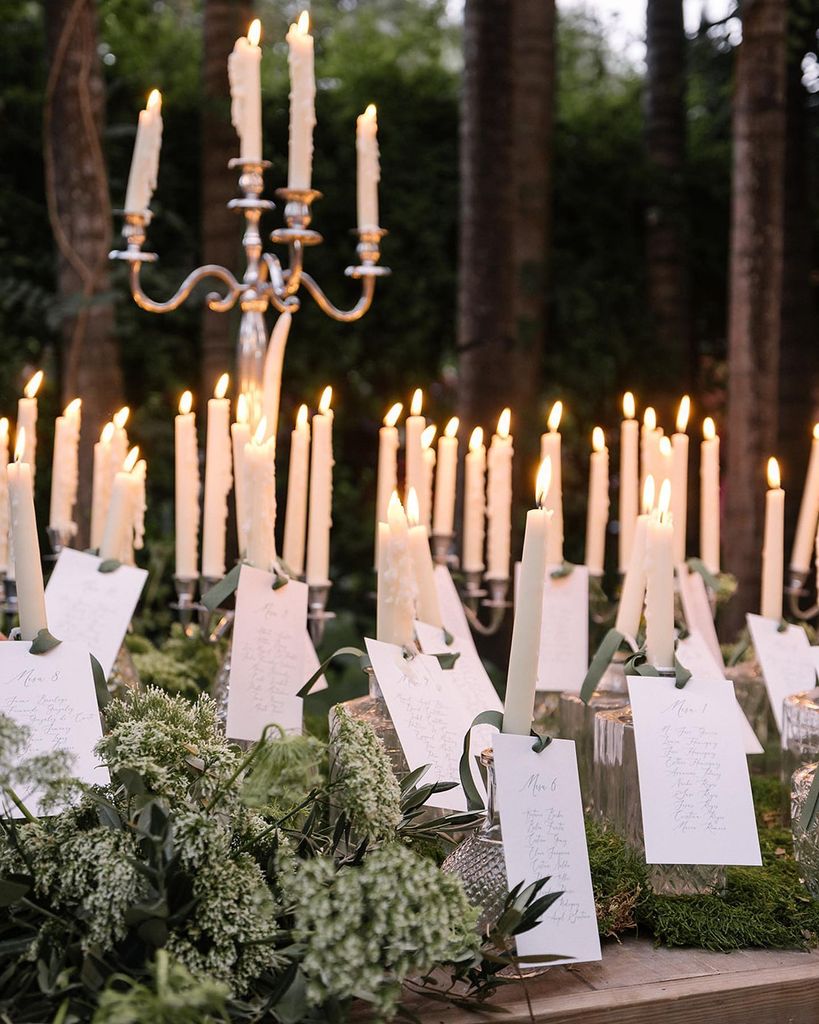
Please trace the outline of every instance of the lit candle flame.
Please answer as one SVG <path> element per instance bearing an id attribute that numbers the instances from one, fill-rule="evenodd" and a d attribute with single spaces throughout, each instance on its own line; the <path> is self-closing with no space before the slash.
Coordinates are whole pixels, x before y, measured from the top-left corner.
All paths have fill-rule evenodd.
<path id="1" fill-rule="evenodd" d="M 139 458 L 139 446 L 134 446 L 130 451 L 123 463 L 122 470 L 127 473 L 131 473 L 134 469 Z"/>
<path id="2" fill-rule="evenodd" d="M 0 420 L 0 438 L 5 442 L 7 441 L 9 433 L 9 419 L 3 416 Z"/>
<path id="3" fill-rule="evenodd" d="M 655 493 L 655 483 L 653 475 L 649 474 L 646 478 L 643 489 L 642 504 L 642 511 L 644 515 L 650 513 L 654 505 Z"/>
<path id="4" fill-rule="evenodd" d="M 769 457 L 767 465 L 767 478 L 769 489 L 779 489 L 781 486 L 781 476 L 778 461 L 775 457 Z"/>
<path id="5" fill-rule="evenodd" d="M 635 398 L 631 391 L 626 391 L 623 397 L 623 410 L 624 418 L 629 419 L 634 419 L 636 412 Z"/>
<path id="6" fill-rule="evenodd" d="M 445 436 L 451 438 L 456 437 L 459 426 L 459 417 L 451 417 L 446 426 L 444 432 Z"/>
<path id="7" fill-rule="evenodd" d="M 425 428 L 421 435 L 421 443 L 422 449 L 426 450 L 430 448 L 437 432 L 437 428 L 433 423 Z"/>
<path id="8" fill-rule="evenodd" d="M 649 406 L 644 410 L 643 424 L 647 430 L 652 431 L 656 429 L 657 423 L 656 413 L 653 407 Z"/>
<path id="9" fill-rule="evenodd" d="M 669 479 L 665 479 L 662 483 L 660 490 L 658 502 L 658 510 L 662 521 L 665 521 L 669 513 L 671 496 L 671 483 Z"/>
<path id="10" fill-rule="evenodd" d="M 155 88 L 149 94 L 146 105 L 146 109 L 150 111 L 155 110 L 161 110 L 162 102 L 161 92 Z"/>
<path id="11" fill-rule="evenodd" d="M 24 387 L 24 393 L 26 398 L 33 399 L 36 395 L 42 383 L 44 375 L 42 370 L 38 370 L 30 379 Z"/>
<path id="12" fill-rule="evenodd" d="M 259 45 L 261 34 L 261 23 L 259 18 L 254 18 L 250 24 L 247 34 L 247 40 L 250 45 L 255 47 Z"/>
<path id="13" fill-rule="evenodd" d="M 411 402 L 410 413 L 413 416 L 420 416 L 422 412 L 423 402 L 423 390 L 419 388 L 414 391 Z"/>
<path id="14" fill-rule="evenodd" d="M 660 454 L 665 458 L 670 458 L 672 454 L 672 447 L 670 439 L 666 436 L 660 437 L 659 446 Z"/>
<path id="15" fill-rule="evenodd" d="M 562 401 L 558 400 L 553 405 L 549 414 L 547 421 L 548 430 L 551 432 L 556 432 L 559 427 L 563 410 L 563 405 Z"/>
<path id="16" fill-rule="evenodd" d="M 82 398 L 75 398 L 65 406 L 63 415 L 68 418 L 73 418 L 80 415 L 82 404 Z"/>
<path id="17" fill-rule="evenodd" d="M 186 389 L 180 397 L 178 409 L 180 415 L 187 415 L 191 412 L 193 400 L 192 392 Z"/>
<path id="18" fill-rule="evenodd" d="M 503 409 L 498 421 L 496 434 L 501 438 L 505 439 L 509 437 L 509 435 L 511 424 L 511 409 L 507 407 Z"/>
<path id="19" fill-rule="evenodd" d="M 130 410 L 128 406 L 123 406 L 112 418 L 114 427 L 120 429 L 124 428 L 129 418 Z"/>
<path id="20" fill-rule="evenodd" d="M 476 451 L 482 447 L 483 443 L 483 428 L 479 426 L 474 428 L 470 437 L 469 446 L 469 451 Z"/>
<path id="21" fill-rule="evenodd" d="M 215 386 L 213 396 L 217 399 L 224 399 L 226 395 L 229 386 L 230 378 L 228 373 L 223 373 L 217 381 Z"/>
<path id="22" fill-rule="evenodd" d="M 371 120 L 376 120 L 377 115 L 377 111 L 375 103 L 369 103 L 366 108 L 364 112 L 364 117 Z"/>
<path id="23" fill-rule="evenodd" d="M 105 445 L 110 444 L 114 434 L 115 429 L 115 425 L 113 421 L 109 421 L 102 429 L 100 437 L 100 442 Z"/>
<path id="24" fill-rule="evenodd" d="M 238 395 L 236 410 L 236 422 L 243 425 L 249 423 L 249 403 L 244 391 Z"/>
<path id="25" fill-rule="evenodd" d="M 814 424 L 813 433 L 813 439 L 819 441 L 819 423 Z"/>
<path id="26" fill-rule="evenodd" d="M 318 408 L 319 414 L 326 415 L 330 410 L 332 398 L 332 387 L 327 385 L 322 393 Z"/>
<path id="27" fill-rule="evenodd" d="M 390 408 L 385 415 L 383 421 L 384 425 L 388 427 L 394 427 L 396 424 L 400 416 L 403 409 L 403 404 L 400 402 L 395 402 Z"/>
<path id="28" fill-rule="evenodd" d="M 25 427 L 20 427 L 17 433 L 14 454 L 14 461 L 17 462 L 21 461 L 25 451 L 26 435 Z"/>
<path id="29" fill-rule="evenodd" d="M 306 404 L 301 404 L 298 410 L 296 420 L 296 425 L 297 429 L 305 427 L 308 421 L 308 408 Z"/>
<path id="30" fill-rule="evenodd" d="M 706 417 L 703 422 L 703 436 L 705 440 L 713 440 L 716 436 L 716 430 L 714 420 L 710 417 Z"/>
<path id="31" fill-rule="evenodd" d="M 265 416 L 262 416 L 253 435 L 253 443 L 256 445 L 263 445 L 267 431 L 267 420 Z"/>
<path id="32" fill-rule="evenodd" d="M 601 452 L 606 448 L 605 439 L 605 435 L 603 430 L 600 426 L 593 428 L 592 441 L 592 447 L 595 452 Z"/>
<path id="33" fill-rule="evenodd" d="M 686 431 L 690 414 L 691 401 L 689 395 L 684 395 L 681 400 L 679 406 L 676 421 L 676 429 L 678 433 L 683 433 Z"/>
<path id="34" fill-rule="evenodd" d="M 406 518 L 402 504 L 397 491 L 393 491 L 388 504 L 387 517 L 390 526 L 400 526 L 406 524 Z"/>
<path id="35" fill-rule="evenodd" d="M 309 33 L 310 22 L 309 21 L 309 12 L 306 10 L 301 12 L 297 23 L 291 27 L 300 34 L 305 35 Z"/>
<path id="36" fill-rule="evenodd" d="M 541 463 L 537 473 L 535 490 L 536 504 L 542 508 L 549 491 L 551 484 L 552 471 L 551 458 L 547 456 Z"/>
<path id="37" fill-rule="evenodd" d="M 408 524 L 413 527 L 418 525 L 420 520 L 420 507 L 416 491 L 414 487 L 410 487 L 408 491 L 406 513 Z"/>

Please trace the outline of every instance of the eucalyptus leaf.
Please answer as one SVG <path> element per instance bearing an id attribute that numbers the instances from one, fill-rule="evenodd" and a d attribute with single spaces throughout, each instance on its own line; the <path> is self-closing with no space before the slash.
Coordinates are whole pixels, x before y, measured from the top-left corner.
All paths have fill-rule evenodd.
<path id="1" fill-rule="evenodd" d="M 112 558 L 101 561 L 97 569 L 98 572 L 106 574 L 116 571 L 122 564 L 120 560 Z"/>
<path id="2" fill-rule="evenodd" d="M 605 635 L 592 660 L 580 690 L 580 699 L 587 704 L 593 693 L 624 639 L 624 635 L 612 627 Z"/>
<path id="3" fill-rule="evenodd" d="M 559 579 L 567 577 L 572 574 L 576 566 L 568 561 L 564 561 L 561 565 L 550 572 L 551 579 Z"/>
<path id="4" fill-rule="evenodd" d="M 364 652 L 355 647 L 347 646 L 338 649 L 323 662 L 297 693 L 297 696 L 303 698 L 307 696 L 314 685 L 333 661 L 340 656 L 347 655 L 358 657 L 362 666 L 363 671 L 365 661 L 368 667 L 369 663 Z"/>
<path id="5" fill-rule="evenodd" d="M 0 907 L 5 908 L 11 906 L 27 895 L 31 888 L 31 883 L 26 881 L 18 881 L 11 879 L 0 879 Z"/>
<path id="6" fill-rule="evenodd" d="M 47 628 L 42 628 L 37 634 L 31 644 L 30 653 L 37 655 L 44 654 L 60 645 L 62 641 L 53 636 Z"/>
<path id="7" fill-rule="evenodd" d="M 216 584 L 203 595 L 201 599 L 203 605 L 211 612 L 216 611 L 235 591 L 238 585 L 241 567 L 241 563 L 236 565 Z"/>

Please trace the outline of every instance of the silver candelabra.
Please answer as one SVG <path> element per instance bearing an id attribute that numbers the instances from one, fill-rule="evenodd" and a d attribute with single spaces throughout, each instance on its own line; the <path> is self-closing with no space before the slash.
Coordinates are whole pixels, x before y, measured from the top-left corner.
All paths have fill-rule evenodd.
<path id="1" fill-rule="evenodd" d="M 806 587 L 808 573 L 791 567 L 789 570 L 788 581 L 785 588 L 785 593 L 788 599 L 789 610 L 793 617 L 799 620 L 807 622 L 819 617 L 819 580 L 817 580 L 817 597 L 808 608 L 802 607 L 802 600 L 810 595 Z"/>
<path id="2" fill-rule="evenodd" d="M 467 619 L 474 630 L 482 636 L 491 636 L 496 634 L 502 625 L 507 611 L 513 605 L 508 599 L 510 578 L 484 578 L 482 571 L 463 572 L 463 586 L 458 590 Z M 431 543 L 434 561 L 449 568 L 457 568 L 458 558 L 452 551 L 455 535 L 432 534 Z M 489 614 L 488 622 L 484 623 L 480 618 L 480 608 L 486 608 Z"/>

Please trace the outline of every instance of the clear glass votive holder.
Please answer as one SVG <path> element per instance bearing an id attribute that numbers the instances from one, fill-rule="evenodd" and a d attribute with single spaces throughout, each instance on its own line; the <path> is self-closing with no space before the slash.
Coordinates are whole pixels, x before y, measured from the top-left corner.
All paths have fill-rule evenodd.
<path id="1" fill-rule="evenodd" d="M 783 706 L 782 761 L 781 775 L 783 782 L 788 782 L 795 771 L 804 764 L 819 760 L 819 687 L 812 690 L 794 694 L 785 698 Z"/>
<path id="2" fill-rule="evenodd" d="M 645 856 L 642 815 L 634 731 L 631 706 L 627 705 L 618 709 L 597 712 L 594 723 L 593 801 L 597 817 L 604 821 L 641 855 Z M 721 866 L 701 865 L 656 865 L 647 865 L 649 881 L 655 893 L 663 895 L 685 895 L 709 893 L 725 887 L 725 868 Z"/>
<path id="3" fill-rule="evenodd" d="M 592 784 L 594 753 L 594 737 L 595 717 L 598 711 L 607 711 L 621 708 L 628 704 L 628 692 L 612 690 L 595 690 L 585 705 L 577 693 L 566 693 L 560 694 L 558 735 L 564 739 L 574 740 L 575 744 L 581 792 L 585 811 L 591 813 L 593 806 L 593 793 Z"/>
<path id="4" fill-rule="evenodd" d="M 800 818 L 817 769 L 817 763 L 811 763 L 802 766 L 793 773 L 791 787 L 791 811 L 794 852 L 805 886 L 814 898 L 819 898 L 819 813 L 814 817 L 814 821 L 807 831 L 801 827 Z"/>

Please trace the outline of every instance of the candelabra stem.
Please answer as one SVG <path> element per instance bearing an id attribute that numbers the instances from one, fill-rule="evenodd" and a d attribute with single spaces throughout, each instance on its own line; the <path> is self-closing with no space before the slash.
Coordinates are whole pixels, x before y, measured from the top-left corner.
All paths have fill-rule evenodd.
<path id="1" fill-rule="evenodd" d="M 507 610 L 513 605 L 507 600 L 510 578 L 491 578 L 486 580 L 489 591 L 481 587 L 481 571 L 464 573 L 465 581 L 463 596 L 464 611 L 471 627 L 482 636 L 491 636 L 497 633 L 503 623 Z M 482 622 L 479 617 L 479 607 L 489 608 L 490 615 L 488 623 Z"/>
<path id="2" fill-rule="evenodd" d="M 200 607 L 196 601 L 197 577 L 188 578 L 174 575 L 174 583 L 177 600 L 170 605 L 171 609 L 176 611 L 184 632 L 188 637 L 193 634 L 193 622 L 194 614 L 198 615 Z"/>
<path id="3" fill-rule="evenodd" d="M 808 595 L 806 584 L 808 573 L 791 567 L 789 571 L 789 580 L 785 590 L 788 600 L 789 609 L 793 617 L 802 621 L 809 621 L 819 617 L 819 600 L 807 609 L 800 606 L 800 599 Z"/>

